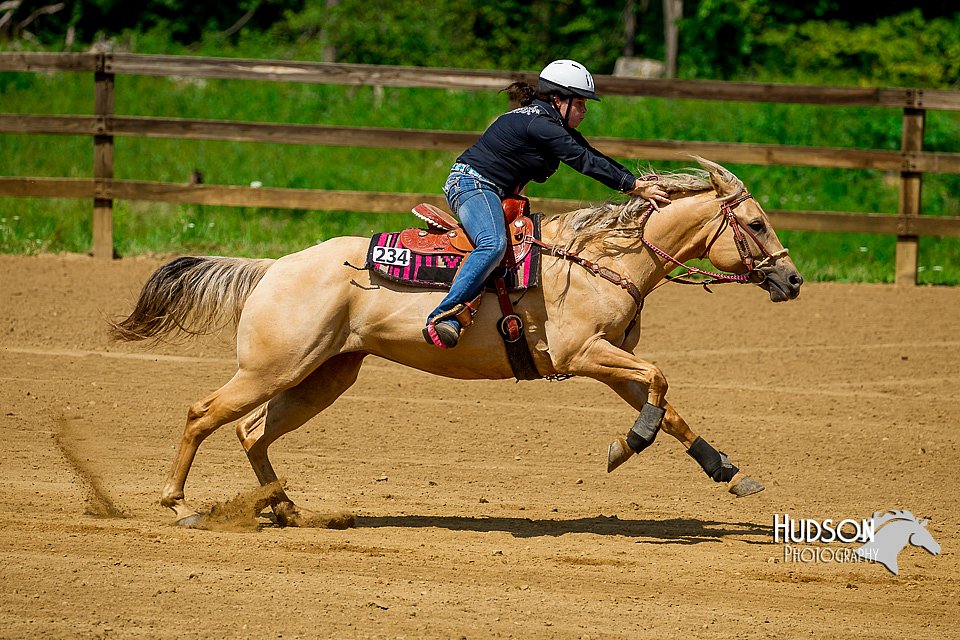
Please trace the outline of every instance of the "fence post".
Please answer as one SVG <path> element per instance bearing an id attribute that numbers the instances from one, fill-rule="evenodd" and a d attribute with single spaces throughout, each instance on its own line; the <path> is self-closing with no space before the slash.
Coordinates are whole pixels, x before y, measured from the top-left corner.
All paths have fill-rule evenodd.
<path id="1" fill-rule="evenodd" d="M 901 231 L 897 238 L 896 252 L 895 281 L 897 285 L 917 285 L 919 244 L 918 236 L 913 233 L 915 227 L 909 217 L 921 215 L 921 199 L 922 173 L 914 171 L 915 165 L 912 155 L 922 151 L 925 122 L 925 110 L 920 108 L 906 107 L 903 112 L 902 141 L 901 149 L 904 155 L 900 179 L 899 214 L 901 218 L 898 225 Z"/>
<path id="2" fill-rule="evenodd" d="M 94 141 L 94 195 L 92 229 L 93 254 L 95 258 L 112 259 L 114 254 L 113 235 L 113 203 L 110 184 L 114 176 L 114 137 L 105 132 L 112 130 L 111 122 L 114 112 L 114 74 L 107 71 L 112 55 L 108 53 L 98 53 L 95 75 L 94 113 L 96 118 Z"/>

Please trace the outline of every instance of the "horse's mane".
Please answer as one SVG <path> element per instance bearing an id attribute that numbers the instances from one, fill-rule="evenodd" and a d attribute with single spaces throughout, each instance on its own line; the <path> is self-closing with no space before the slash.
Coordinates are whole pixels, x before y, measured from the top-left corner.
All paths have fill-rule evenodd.
<path id="1" fill-rule="evenodd" d="M 919 523 L 919 519 L 907 510 L 890 510 L 885 513 L 877 512 L 873 514 L 874 527 L 878 529 L 889 522 L 897 520 L 912 521 L 910 522 Z"/>
<path id="2" fill-rule="evenodd" d="M 649 204 L 647 200 L 639 197 L 633 197 L 625 202 L 610 201 L 597 206 L 581 209 L 560 215 L 559 218 L 565 226 L 574 232 L 573 242 L 582 241 L 605 231 L 618 228 L 630 227 Z M 657 174 L 659 185 L 674 199 L 708 191 L 713 189 L 709 173 L 701 169 L 690 169 L 683 172 L 670 172 Z"/>

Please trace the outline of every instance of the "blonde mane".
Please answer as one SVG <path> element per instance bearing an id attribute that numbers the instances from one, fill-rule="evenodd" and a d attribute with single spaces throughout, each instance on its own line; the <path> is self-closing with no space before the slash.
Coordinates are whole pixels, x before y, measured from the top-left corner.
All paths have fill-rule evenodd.
<path id="1" fill-rule="evenodd" d="M 628 202 L 608 202 L 597 206 L 577 210 L 562 214 L 558 217 L 567 228 L 574 232 L 573 243 L 580 242 L 599 234 L 614 229 L 634 226 L 639 216 L 646 208 L 648 201 L 638 197 L 632 197 Z M 660 185 L 673 199 L 680 198 L 715 189 L 708 172 L 701 169 L 690 169 L 684 172 L 657 173 Z"/>

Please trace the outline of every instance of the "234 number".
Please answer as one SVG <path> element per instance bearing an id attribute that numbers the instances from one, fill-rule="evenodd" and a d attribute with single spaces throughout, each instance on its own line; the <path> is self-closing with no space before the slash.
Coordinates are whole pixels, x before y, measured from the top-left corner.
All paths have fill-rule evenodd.
<path id="1" fill-rule="evenodd" d="M 372 258 L 373 262 L 393 266 L 408 266 L 410 262 L 410 250 L 406 248 L 400 249 L 401 248 L 377 246 L 373 250 Z"/>

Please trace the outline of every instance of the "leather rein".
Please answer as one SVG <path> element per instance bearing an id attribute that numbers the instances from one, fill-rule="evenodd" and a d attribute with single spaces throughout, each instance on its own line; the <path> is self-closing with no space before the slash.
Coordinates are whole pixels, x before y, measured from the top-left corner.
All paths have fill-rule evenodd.
<path id="1" fill-rule="evenodd" d="M 749 192 L 744 191 L 737 199 L 721 203 L 720 212 L 724 218 L 700 259 L 705 257 L 722 233 L 726 225 L 730 226 L 734 235 L 734 241 L 742 262 L 747 269 L 747 273 L 741 274 L 708 271 L 686 265 L 642 236 L 646 222 L 654 210 L 653 204 L 648 205 L 637 227 L 612 229 L 612 231 L 639 230 L 642 243 L 659 257 L 687 270 L 682 276 L 666 276 L 666 280 L 683 284 L 694 284 L 706 287 L 710 284 L 733 282 L 760 284 L 767 278 L 759 269 L 779 257 L 788 254 L 788 249 L 784 248 L 772 253 L 768 251 L 759 238 L 734 215 L 734 208 L 753 197 Z M 629 293 L 637 305 L 637 315 L 643 309 L 644 297 L 640 290 L 628 277 L 580 256 L 578 252 L 571 252 L 529 236 L 526 240 L 555 256 L 582 266 L 599 276 L 621 287 Z M 757 245 L 764 257 L 758 263 L 749 250 L 748 236 Z M 706 276 L 709 280 L 695 281 L 684 279 L 691 273 Z"/>
<path id="2" fill-rule="evenodd" d="M 628 292 L 637 304 L 639 312 L 643 305 L 644 298 L 638 287 L 627 277 L 623 276 L 617 272 L 580 256 L 578 252 L 570 252 L 556 246 L 545 243 L 529 235 L 526 240 L 552 255 L 582 266 L 599 276 L 619 286 Z"/>

